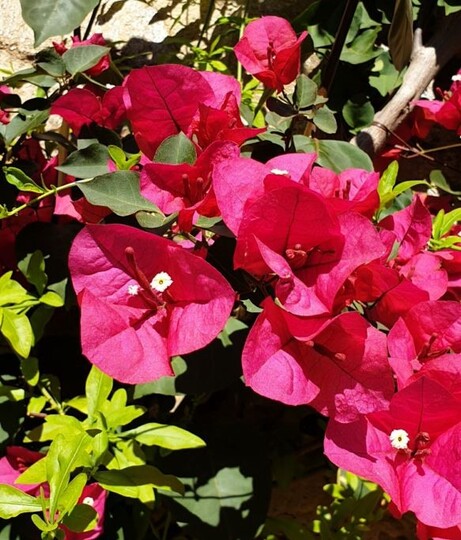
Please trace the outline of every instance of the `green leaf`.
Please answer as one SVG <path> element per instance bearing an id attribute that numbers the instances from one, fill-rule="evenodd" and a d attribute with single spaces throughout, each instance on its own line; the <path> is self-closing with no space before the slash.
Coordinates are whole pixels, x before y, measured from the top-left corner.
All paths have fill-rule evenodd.
<path id="1" fill-rule="evenodd" d="M 27 175 L 21 170 L 17 168 L 13 167 L 5 167 L 3 168 L 5 175 L 5 177 L 8 183 L 16 187 L 18 190 L 28 192 L 38 193 L 40 194 L 45 192 L 45 189 L 37 184 L 34 180 Z"/>
<path id="2" fill-rule="evenodd" d="M 439 170 L 432 170 L 430 173 L 430 182 L 437 187 L 450 194 L 459 196 L 461 195 L 461 191 L 454 191 L 450 186 L 446 180 L 444 174 Z"/>
<path id="3" fill-rule="evenodd" d="M 101 371 L 96 366 L 92 366 L 91 370 L 87 378 L 85 387 L 87 399 L 88 416 L 92 417 L 97 411 L 100 411 L 103 404 L 108 398 L 113 386 L 113 379 Z"/>
<path id="4" fill-rule="evenodd" d="M 180 164 L 184 163 L 193 164 L 196 160 L 196 151 L 195 146 L 191 140 L 183 133 L 178 133 L 180 134 L 171 136 L 164 140 L 156 150 L 153 160 L 154 162 L 171 164 Z"/>
<path id="5" fill-rule="evenodd" d="M 63 165 L 54 168 L 60 171 L 77 178 L 92 178 L 96 176 L 103 175 L 109 172 L 108 164 L 109 160 L 109 152 L 106 146 L 97 143 L 92 144 L 85 148 L 71 153 Z M 83 48 L 79 46 L 76 50 Z"/>
<path id="6" fill-rule="evenodd" d="M 54 414 L 48 414 L 45 420 L 45 423 L 29 431 L 24 439 L 25 442 L 40 442 L 52 440 L 60 434 L 67 436 L 71 436 L 77 433 L 85 434 L 84 428 L 79 420 L 71 416 Z"/>
<path id="7" fill-rule="evenodd" d="M 385 51 L 379 55 L 376 59 L 369 78 L 369 85 L 374 88 L 384 97 L 385 97 L 392 93 L 402 83 L 404 71 L 400 72 L 396 69 L 392 62 L 391 63 L 389 52 Z"/>
<path id="8" fill-rule="evenodd" d="M 46 397 L 42 395 L 38 396 L 32 396 L 29 401 L 27 408 L 27 415 L 30 416 L 36 415 L 42 412 L 42 411 L 47 404 L 48 401 Z"/>
<path id="9" fill-rule="evenodd" d="M 22 260 L 18 262 L 18 267 L 29 283 L 31 283 L 36 289 L 39 294 L 42 295 L 45 289 L 48 279 L 48 278 L 45 272 L 45 263 L 43 253 L 39 250 L 37 250 L 33 253 L 29 253 Z"/>
<path id="10" fill-rule="evenodd" d="M 52 291 L 47 291 L 46 293 L 39 298 L 40 303 L 44 304 L 51 307 L 62 307 L 64 304 L 64 302 L 60 295 Z"/>
<path id="11" fill-rule="evenodd" d="M 445 13 L 445 15 L 449 15 L 453 13 L 455 13 L 461 10 L 461 5 L 459 1 L 460 0 L 438 0 L 438 5 L 444 7 Z"/>
<path id="12" fill-rule="evenodd" d="M 313 105 L 317 98 L 317 93 L 318 87 L 316 83 L 303 74 L 302 74 L 297 77 L 295 91 L 294 95 L 295 101 L 299 109 L 307 108 Z"/>
<path id="13" fill-rule="evenodd" d="M 138 163 L 141 157 L 141 153 L 133 154 L 126 154 L 122 149 L 117 146 L 113 145 L 109 145 L 108 148 L 109 154 L 111 158 L 114 162 L 119 170 L 129 170 Z"/>
<path id="14" fill-rule="evenodd" d="M 399 166 L 397 161 L 392 161 L 388 166 L 381 176 L 378 185 L 378 192 L 381 202 L 381 206 L 385 206 L 388 202 L 392 200 L 392 193 L 398 174 Z"/>
<path id="15" fill-rule="evenodd" d="M 46 456 L 34 463 L 30 466 L 16 479 L 16 483 L 21 484 L 40 484 L 46 482 Z"/>
<path id="16" fill-rule="evenodd" d="M 3 383 L 0 387 L 0 396 L 5 397 L 11 401 L 22 401 L 25 397 L 25 390 L 23 389 L 8 385 L 3 385 Z"/>
<path id="17" fill-rule="evenodd" d="M 150 229 L 154 229 L 158 228 L 163 227 L 170 224 L 177 219 L 177 212 L 166 217 L 159 209 L 158 212 L 147 212 L 143 211 L 137 212 L 135 217 L 139 225 L 143 228 Z"/>
<path id="18" fill-rule="evenodd" d="M 392 194 L 394 198 L 396 197 L 407 190 L 412 188 L 418 185 L 425 185 L 430 187 L 429 183 L 423 180 L 417 180 L 413 181 L 405 181 L 400 183 L 393 189 Z"/>
<path id="19" fill-rule="evenodd" d="M 317 163 L 323 167 L 329 168 L 338 173 L 348 168 L 359 168 L 369 171 L 373 171 L 373 165 L 369 156 L 359 148 L 347 142 L 332 140 L 320 140 L 304 137 L 298 138 L 295 135 L 295 142 L 297 151 L 308 152 L 316 152 L 318 155 Z M 298 145 L 298 141 L 302 141 L 302 145 Z"/>
<path id="20" fill-rule="evenodd" d="M 330 134 L 335 133 L 337 129 L 337 125 L 335 117 L 332 111 L 325 106 L 317 110 L 313 119 L 314 124 L 325 133 Z"/>
<path id="21" fill-rule="evenodd" d="M 27 358 L 34 343 L 34 336 L 30 322 L 26 315 L 16 313 L 11 309 L 5 308 L 1 308 L 3 315 L 0 328 L 1 332 L 16 353 L 22 357 Z"/>
<path id="22" fill-rule="evenodd" d="M 97 177 L 87 183 L 80 183 L 79 187 L 88 201 L 93 204 L 108 207 L 116 214 L 120 216 L 128 216 L 142 210 L 159 213 L 161 213 L 157 206 L 141 196 L 139 175 L 131 171 L 118 171 Z"/>
<path id="23" fill-rule="evenodd" d="M 175 381 L 176 377 L 186 372 L 187 370 L 187 365 L 183 358 L 177 356 L 172 359 L 172 367 L 175 374 L 174 376 L 166 376 L 149 383 L 141 384 L 136 385 L 134 391 L 134 399 L 138 399 L 146 395 L 157 394 L 168 395 L 173 396 L 177 394 L 175 386 Z"/>
<path id="24" fill-rule="evenodd" d="M 7 145 L 11 144 L 15 139 L 21 135 L 29 132 L 45 123 L 49 116 L 49 109 L 32 110 L 28 110 L 22 107 L 18 112 L 18 113 L 5 128 L 4 138 Z M 25 106 L 27 102 L 23 105 Z"/>
<path id="25" fill-rule="evenodd" d="M 13 306 L 36 300 L 36 298 L 28 293 L 25 288 L 20 285 L 17 281 L 11 279 L 12 273 L 11 271 L 6 273 L 0 277 L 0 306 L 12 305 Z"/>
<path id="26" fill-rule="evenodd" d="M 10 519 L 23 513 L 40 512 L 42 508 L 39 499 L 23 492 L 23 491 L 8 485 L 0 484 L 0 518 L 5 519 Z"/>
<path id="27" fill-rule="evenodd" d="M 34 31 L 35 41 L 34 46 L 37 47 L 48 38 L 53 36 L 69 34 L 82 23 L 84 19 L 98 4 L 99 0 L 56 0 L 20 0 L 23 19 Z"/>
<path id="28" fill-rule="evenodd" d="M 170 425 L 166 425 L 155 423 L 146 423 L 146 424 L 120 434 L 120 436 L 125 437 L 135 438 L 140 444 L 144 444 L 150 446 L 158 446 L 172 450 L 177 450 L 189 448 L 198 448 L 207 445 L 202 439 L 179 427 Z"/>
<path id="29" fill-rule="evenodd" d="M 61 495 L 58 503 L 58 507 L 61 513 L 66 514 L 72 511 L 77 504 L 80 497 L 87 482 L 88 478 L 85 473 L 80 473 L 71 480 Z"/>
<path id="30" fill-rule="evenodd" d="M 46 532 L 50 531 L 50 524 L 46 523 L 39 515 L 35 514 L 31 515 L 31 519 L 35 526 L 41 531 Z"/>
<path id="31" fill-rule="evenodd" d="M 413 44 L 413 13 L 411 0 L 395 0 L 393 17 L 388 36 L 388 43 L 393 63 L 400 72 L 410 60 Z"/>
<path id="32" fill-rule="evenodd" d="M 367 62 L 379 55 L 381 51 L 374 48 L 374 44 L 379 33 L 380 27 L 366 30 L 361 33 L 349 44 L 343 48 L 340 59 L 345 62 L 352 64 L 359 64 Z"/>
<path id="33" fill-rule="evenodd" d="M 105 56 L 110 52 L 110 48 L 99 45 L 83 45 L 76 47 L 72 47 L 63 54 L 62 59 L 68 72 L 73 76 L 79 73 L 81 73 L 93 67 Z"/>
<path id="34" fill-rule="evenodd" d="M 62 522 L 67 528 L 76 533 L 82 533 L 93 530 L 97 526 L 98 515 L 96 511 L 92 506 L 85 504 L 78 504 L 71 512 L 63 518 Z"/>
<path id="35" fill-rule="evenodd" d="M 38 384 L 40 375 L 38 361 L 36 357 L 29 356 L 28 358 L 22 359 L 20 365 L 22 374 L 26 382 L 31 386 L 35 386 Z"/>
<path id="36" fill-rule="evenodd" d="M 133 466 L 120 470 L 100 471 L 94 474 L 95 480 L 106 490 L 131 498 L 139 498 L 140 494 L 140 487 L 147 485 L 166 490 L 172 490 L 178 493 L 183 493 L 184 489 L 183 485 L 175 476 L 162 474 L 156 467 L 148 465 L 141 465 L 137 466 Z"/>
<path id="37" fill-rule="evenodd" d="M 348 100 L 343 107 L 342 112 L 344 118 L 347 124 L 355 131 L 359 130 L 370 125 L 374 117 L 374 109 L 371 103 L 366 97 L 357 102 Z"/>
<path id="38" fill-rule="evenodd" d="M 46 465 L 47 477 L 50 488 L 50 515 L 55 515 L 59 502 L 64 491 L 68 487 L 71 472 L 77 468 L 82 466 L 91 467 L 91 460 L 85 448 L 91 443 L 90 437 L 85 433 L 79 433 L 73 436 L 65 436 L 60 433 L 51 443 L 46 459 Z"/>
<path id="39" fill-rule="evenodd" d="M 108 428 L 117 428 L 128 424 L 145 413 L 144 407 L 133 405 L 110 409 L 103 407 L 103 412 L 106 418 Z M 106 403 L 103 405 L 107 405 L 107 401 Z"/>
<path id="40" fill-rule="evenodd" d="M 65 68 L 64 63 L 61 56 L 53 49 L 49 48 L 38 52 L 36 56 L 36 65 L 53 77 L 62 77 L 65 72 Z"/>

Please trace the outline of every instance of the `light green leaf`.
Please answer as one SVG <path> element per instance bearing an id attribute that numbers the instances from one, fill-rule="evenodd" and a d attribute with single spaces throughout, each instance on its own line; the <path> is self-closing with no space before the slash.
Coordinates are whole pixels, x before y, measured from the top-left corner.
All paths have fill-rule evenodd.
<path id="1" fill-rule="evenodd" d="M 27 358 L 34 343 L 34 336 L 30 322 L 26 315 L 16 313 L 11 309 L 5 308 L 1 308 L 3 315 L 0 328 L 1 332 L 16 353 L 22 357 Z"/>
<path id="2" fill-rule="evenodd" d="M 131 171 L 119 171 L 99 176 L 87 183 L 80 183 L 79 187 L 88 201 L 93 204 L 108 207 L 116 214 L 120 216 L 128 216 L 142 210 L 160 213 L 157 206 L 141 196 L 140 192 L 139 175 Z"/>
<path id="3" fill-rule="evenodd" d="M 63 54 L 62 59 L 66 67 L 66 70 L 73 76 L 79 73 L 81 73 L 95 66 L 99 61 L 99 60 L 110 52 L 110 48 L 99 45 L 83 45 L 78 47 L 72 47 Z"/>
<path id="4" fill-rule="evenodd" d="M 108 410 L 104 406 L 102 409 L 105 415 L 107 422 L 108 428 L 115 428 L 126 425 L 130 423 L 137 418 L 145 414 L 145 408 L 140 406 L 135 405 L 126 406 L 126 407 Z"/>
<path id="5" fill-rule="evenodd" d="M 395 0 L 393 17 L 388 36 L 388 43 L 393 63 L 397 70 L 401 71 L 410 60 L 413 44 L 413 13 L 411 0 Z"/>
<path id="6" fill-rule="evenodd" d="M 67 528 L 76 533 L 82 533 L 93 530 L 97 526 L 98 515 L 96 511 L 92 506 L 85 504 L 78 504 L 71 512 L 71 513 L 65 516 L 62 522 Z"/>
<path id="7" fill-rule="evenodd" d="M 25 390 L 21 388 L 17 388 L 13 386 L 5 385 L 0 385 L 0 396 L 2 396 L 7 397 L 9 401 L 20 401 L 24 399 L 25 397 Z"/>
<path id="8" fill-rule="evenodd" d="M 388 166 L 381 176 L 378 185 L 378 192 L 382 207 L 388 202 L 392 200 L 392 194 L 393 188 L 396 182 L 399 166 L 397 161 L 392 161 Z"/>
<path id="9" fill-rule="evenodd" d="M 40 531 L 47 532 L 51 530 L 52 530 L 53 526 L 49 526 L 51 525 L 47 523 L 38 515 L 34 513 L 31 517 L 31 519 L 34 524 Z M 54 528 L 58 527 L 55 524 Z"/>
<path id="10" fill-rule="evenodd" d="M 11 270 L 0 277 L 0 306 L 14 305 L 18 305 L 24 302 L 29 302 L 37 299 L 31 295 L 16 281 L 11 279 L 12 273 Z"/>
<path id="11" fill-rule="evenodd" d="M 31 178 L 27 175 L 21 170 L 17 168 L 13 167 L 4 167 L 5 177 L 8 183 L 16 187 L 18 190 L 28 192 L 38 193 L 40 194 L 45 192 L 45 189 L 39 185 Z"/>
<path id="12" fill-rule="evenodd" d="M 191 140 L 183 133 L 179 133 L 179 134 L 171 136 L 164 140 L 156 150 L 153 160 L 154 162 L 170 164 L 180 164 L 184 163 L 193 164 L 196 160 L 196 151 L 195 146 Z"/>
<path id="13" fill-rule="evenodd" d="M 48 279 L 48 278 L 45 272 L 45 263 L 43 254 L 40 250 L 36 250 L 35 252 L 27 254 L 22 260 L 18 262 L 18 267 L 22 273 L 26 278 L 28 282 L 32 284 L 40 295 L 44 292 Z"/>
<path id="14" fill-rule="evenodd" d="M 37 512 L 41 511 L 41 505 L 39 499 L 23 492 L 23 491 L 8 485 L 0 484 L 0 518 L 5 519 L 10 519 L 24 513 Z"/>
<path id="15" fill-rule="evenodd" d="M 172 450 L 176 450 L 190 448 L 198 448 L 207 445 L 202 439 L 179 427 L 170 425 L 166 425 L 155 423 L 148 423 L 118 435 L 125 437 L 135 438 L 141 444 L 152 446 L 158 446 Z"/>
<path id="16" fill-rule="evenodd" d="M 162 474 L 157 468 L 149 465 L 131 466 L 121 470 L 100 471 L 95 473 L 94 477 L 99 484 L 106 490 L 131 498 L 139 498 L 141 493 L 139 487 L 149 485 L 154 487 L 166 490 L 172 490 L 178 493 L 183 493 L 184 489 L 182 484 L 175 476 Z"/>
<path id="17" fill-rule="evenodd" d="M 44 457 L 27 468 L 16 480 L 16 484 L 41 484 L 46 482 L 46 457 Z"/>
<path id="18" fill-rule="evenodd" d="M 60 171 L 77 178 L 92 178 L 96 176 L 103 175 L 109 172 L 108 164 L 109 160 L 109 152 L 106 146 L 96 143 L 71 153 L 63 165 L 54 168 Z M 84 47 L 79 47 L 68 52 L 80 49 Z"/>
<path id="19" fill-rule="evenodd" d="M 405 181 L 400 183 L 393 189 L 392 194 L 394 198 L 408 189 L 410 189 L 418 185 L 425 185 L 430 187 L 429 183 L 423 180 L 416 180 L 414 181 Z"/>
<path id="20" fill-rule="evenodd" d="M 59 434 L 51 443 L 46 459 L 46 465 L 47 477 L 50 488 L 50 515 L 55 515 L 61 497 L 69 483 L 70 475 L 78 466 L 91 467 L 91 461 L 86 449 L 91 441 L 90 437 L 85 433 L 81 433 L 73 436 L 66 436 Z"/>
<path id="21" fill-rule="evenodd" d="M 77 396 L 73 398 L 72 398 L 68 401 L 65 402 L 65 405 L 69 407 L 73 408 L 81 412 L 86 415 L 88 415 L 87 400 L 88 399 L 84 396 Z"/>
<path id="22" fill-rule="evenodd" d="M 129 170 L 138 163 L 141 157 L 141 153 L 133 154 L 125 154 L 124 150 L 114 145 L 109 145 L 108 148 L 109 154 L 111 158 L 114 162 L 119 170 Z"/>
<path id="23" fill-rule="evenodd" d="M 108 398 L 113 386 L 113 379 L 101 371 L 95 366 L 92 367 L 86 381 L 86 391 L 88 412 L 88 416 L 94 416 L 95 412 L 100 411 L 103 404 Z"/>
<path id="24" fill-rule="evenodd" d="M 461 195 L 461 191 L 454 191 L 450 186 L 446 180 L 444 174 L 439 170 L 432 170 L 430 173 L 430 180 L 432 184 L 446 192 L 455 195 Z"/>
<path id="25" fill-rule="evenodd" d="M 43 410 L 46 405 L 48 400 L 45 396 L 39 395 L 41 396 L 34 396 L 30 398 L 27 408 L 27 416 L 31 416 L 39 414 Z"/>
<path id="26" fill-rule="evenodd" d="M 46 293 L 39 298 L 40 303 L 44 304 L 51 307 L 62 307 L 64 304 L 64 302 L 60 295 L 52 291 L 47 291 Z"/>
<path id="27" fill-rule="evenodd" d="M 51 414 L 46 417 L 44 424 L 40 425 L 28 432 L 24 440 L 26 442 L 32 442 L 53 440 L 57 436 L 60 434 L 67 436 L 72 436 L 79 432 L 84 435 L 85 431 L 80 421 L 73 417 L 65 415 Z"/>
<path id="28" fill-rule="evenodd" d="M 84 19 L 98 4 L 99 0 L 56 0 L 20 0 L 23 19 L 34 31 L 35 41 L 34 46 L 37 47 L 48 38 L 53 36 L 69 34 L 82 23 Z"/>
<path id="29" fill-rule="evenodd" d="M 80 473 L 72 479 L 62 493 L 58 502 L 58 508 L 62 514 L 67 514 L 73 510 L 77 503 L 80 497 L 87 482 L 88 478 L 85 473 Z"/>

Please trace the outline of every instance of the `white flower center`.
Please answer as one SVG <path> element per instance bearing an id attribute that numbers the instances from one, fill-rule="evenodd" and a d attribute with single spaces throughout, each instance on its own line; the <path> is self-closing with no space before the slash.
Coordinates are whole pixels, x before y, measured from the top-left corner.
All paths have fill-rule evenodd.
<path id="1" fill-rule="evenodd" d="M 271 173 L 277 175 L 289 175 L 289 171 L 285 170 L 282 170 L 280 169 L 275 168 L 271 170 Z"/>
<path id="2" fill-rule="evenodd" d="M 84 504 L 86 504 L 93 507 L 95 502 L 93 498 L 88 496 L 89 497 L 85 497 L 82 502 Z"/>
<path id="3" fill-rule="evenodd" d="M 393 448 L 400 449 L 408 449 L 408 444 L 410 439 L 408 434 L 405 430 L 401 429 L 396 429 L 391 432 L 390 437 L 391 444 Z"/>
<path id="4" fill-rule="evenodd" d="M 150 284 L 151 288 L 159 292 L 163 292 L 172 285 L 173 281 L 169 274 L 165 272 L 161 272 L 156 274 L 152 280 Z"/>
<path id="5" fill-rule="evenodd" d="M 134 296 L 138 295 L 139 289 L 140 289 L 139 285 L 129 285 L 128 288 L 128 294 L 132 296 Z"/>

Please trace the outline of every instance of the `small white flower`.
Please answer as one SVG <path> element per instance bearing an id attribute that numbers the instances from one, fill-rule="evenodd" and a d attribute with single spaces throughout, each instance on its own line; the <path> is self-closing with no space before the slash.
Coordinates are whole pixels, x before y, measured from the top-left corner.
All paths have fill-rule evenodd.
<path id="1" fill-rule="evenodd" d="M 271 173 L 277 175 L 289 175 L 289 171 L 285 170 L 277 169 L 275 168 L 271 170 Z"/>
<path id="2" fill-rule="evenodd" d="M 95 502 L 93 498 L 88 496 L 89 497 L 85 497 L 82 502 L 84 504 L 86 504 L 93 507 Z"/>
<path id="3" fill-rule="evenodd" d="M 410 439 L 408 434 L 405 430 L 401 429 L 396 429 L 391 432 L 390 437 L 391 444 L 393 448 L 400 449 L 408 449 L 408 444 Z"/>
<path id="4" fill-rule="evenodd" d="M 156 274 L 152 280 L 150 284 L 151 288 L 159 292 L 163 292 L 172 285 L 173 281 L 169 274 L 165 272 L 161 272 Z"/>
<path id="5" fill-rule="evenodd" d="M 461 82 L 461 74 L 455 74 L 457 75 L 453 75 L 451 79 L 454 82 Z"/>
<path id="6" fill-rule="evenodd" d="M 128 294 L 132 296 L 134 296 L 138 295 L 140 287 L 138 286 L 140 285 L 129 285 L 128 288 Z"/>

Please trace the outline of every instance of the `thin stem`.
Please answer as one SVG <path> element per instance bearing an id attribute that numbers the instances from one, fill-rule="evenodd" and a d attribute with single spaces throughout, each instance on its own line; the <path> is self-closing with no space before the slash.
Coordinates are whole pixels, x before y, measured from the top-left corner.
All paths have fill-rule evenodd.
<path id="1" fill-rule="evenodd" d="M 93 10 L 89 21 L 84 34 L 83 39 L 84 40 L 88 39 L 90 33 L 93 25 L 96 19 L 97 14 L 100 6 L 100 2 Z"/>
<path id="2" fill-rule="evenodd" d="M 205 18 L 202 29 L 197 42 L 197 47 L 200 47 L 200 45 L 204 37 L 205 33 L 209 27 L 211 19 L 211 17 L 215 7 L 215 0 L 210 0 L 205 17 Z"/>
<path id="3" fill-rule="evenodd" d="M 24 204 L 18 207 L 14 208 L 5 215 L 0 217 L 2 219 L 10 217 L 19 214 L 23 210 L 50 196 L 56 195 L 57 193 L 73 187 L 79 186 L 81 184 L 90 182 L 93 179 L 86 179 L 73 182 L 62 186 L 56 187 L 55 186 L 50 190 L 44 193 Z"/>
<path id="4" fill-rule="evenodd" d="M 65 415 L 65 412 L 62 406 L 46 388 L 40 383 L 39 382 L 38 387 L 43 396 L 49 401 L 51 407 L 55 410 L 61 415 Z"/>
<path id="5" fill-rule="evenodd" d="M 358 4 L 359 0 L 348 0 L 341 20 L 336 35 L 330 54 L 327 60 L 327 64 L 322 74 L 322 87 L 326 89 L 327 95 L 330 93 L 331 88 L 337 69 L 339 63 L 339 59 L 355 12 Z"/>

